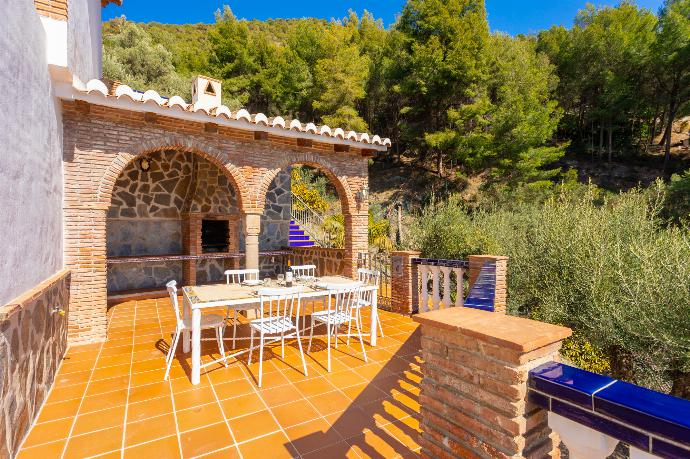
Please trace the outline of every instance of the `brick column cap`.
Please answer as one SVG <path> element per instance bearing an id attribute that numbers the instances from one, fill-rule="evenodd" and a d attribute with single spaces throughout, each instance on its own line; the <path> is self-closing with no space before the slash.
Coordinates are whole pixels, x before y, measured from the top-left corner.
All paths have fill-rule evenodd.
<path id="1" fill-rule="evenodd" d="M 392 256 L 402 256 L 415 257 L 419 257 L 422 253 L 418 251 L 411 251 L 401 250 L 399 251 L 391 251 L 390 254 Z"/>
<path id="2" fill-rule="evenodd" d="M 463 307 L 454 307 L 415 315 L 414 320 L 424 326 L 434 327 L 450 331 L 455 331 L 485 342 L 526 353 L 561 341 L 571 336 L 572 330 L 566 327 L 541 322 L 519 317 L 505 315 Z"/>
<path id="3" fill-rule="evenodd" d="M 492 255 L 469 255 L 469 259 L 476 259 L 480 260 L 484 259 L 499 260 L 508 260 L 509 258 L 508 256 Z"/>

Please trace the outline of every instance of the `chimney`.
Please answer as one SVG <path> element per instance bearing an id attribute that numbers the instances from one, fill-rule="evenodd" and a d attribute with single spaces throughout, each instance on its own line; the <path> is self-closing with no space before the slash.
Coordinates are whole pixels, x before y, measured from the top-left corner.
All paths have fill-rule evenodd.
<path id="1" fill-rule="evenodd" d="M 208 110 L 217 107 L 221 105 L 221 81 L 216 79 L 200 75 L 199 75 L 193 80 L 192 89 L 192 102 L 195 108 L 202 108 Z"/>

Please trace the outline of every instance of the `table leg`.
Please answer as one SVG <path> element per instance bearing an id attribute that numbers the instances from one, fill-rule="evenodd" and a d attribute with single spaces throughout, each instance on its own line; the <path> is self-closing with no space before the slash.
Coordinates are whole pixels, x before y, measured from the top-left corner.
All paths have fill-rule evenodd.
<path id="1" fill-rule="evenodd" d="M 185 328 L 182 333 L 183 335 L 183 353 L 189 353 L 191 345 L 189 330 Z M 190 305 L 187 299 L 186 294 L 183 298 L 183 316 L 184 320 L 188 323 L 191 315 L 190 312 Z"/>
<path id="2" fill-rule="evenodd" d="M 372 308 L 371 313 L 370 336 L 370 343 L 372 347 L 377 345 L 377 325 L 378 321 L 377 300 L 377 296 L 378 291 L 373 289 L 372 293 L 371 302 Z"/>
<path id="3" fill-rule="evenodd" d="M 192 310 L 192 384 L 195 385 L 200 384 L 201 349 L 201 309 L 197 308 Z"/>

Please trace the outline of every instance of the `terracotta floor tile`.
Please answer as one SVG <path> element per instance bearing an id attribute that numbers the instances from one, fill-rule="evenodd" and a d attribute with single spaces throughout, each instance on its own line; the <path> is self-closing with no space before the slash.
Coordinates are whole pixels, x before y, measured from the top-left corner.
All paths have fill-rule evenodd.
<path id="1" fill-rule="evenodd" d="M 305 454 L 334 444 L 342 441 L 344 439 L 322 418 L 318 418 L 302 424 L 285 429 L 287 435 L 296 449 L 301 454 Z"/>
<path id="2" fill-rule="evenodd" d="M 117 427 L 70 438 L 65 451 L 64 458 L 83 458 L 100 454 L 115 450 L 120 449 L 122 445 L 122 426 Z"/>
<path id="3" fill-rule="evenodd" d="M 132 364 L 132 373 L 137 373 L 165 368 L 165 356 L 161 355 L 161 359 L 152 359 L 134 362 Z"/>
<path id="4" fill-rule="evenodd" d="M 114 391 L 128 388 L 130 378 L 129 375 L 124 375 L 113 378 L 90 382 L 86 391 L 85 396 L 92 396 Z"/>
<path id="5" fill-rule="evenodd" d="M 364 365 L 357 366 L 352 369 L 356 372 L 368 380 L 372 380 L 375 378 L 381 378 L 393 375 L 390 372 L 386 371 L 380 363 L 375 362 Z"/>
<path id="6" fill-rule="evenodd" d="M 82 414 L 120 406 L 125 404 L 127 399 L 127 390 L 125 389 L 115 391 L 84 398 L 78 414 Z"/>
<path id="7" fill-rule="evenodd" d="M 130 375 L 130 364 L 124 364 L 122 365 L 118 365 L 106 367 L 99 367 L 94 370 L 92 375 L 91 380 L 95 381 L 105 379 L 113 378 L 119 376 Z"/>
<path id="8" fill-rule="evenodd" d="M 364 377 L 352 370 L 348 370 L 335 373 L 330 373 L 324 376 L 324 378 L 337 388 L 344 388 L 369 381 Z"/>
<path id="9" fill-rule="evenodd" d="M 174 393 L 181 393 L 190 390 L 196 390 L 204 387 L 208 387 L 212 384 L 208 377 L 202 375 L 201 379 L 199 384 L 195 385 L 192 384 L 190 378 L 186 376 L 172 379 L 169 379 L 170 384 Z"/>
<path id="10" fill-rule="evenodd" d="M 25 447 L 29 447 L 64 439 L 68 437 L 68 436 L 73 423 L 73 418 L 66 418 L 60 420 L 37 424 L 32 428 L 23 445 Z"/>
<path id="11" fill-rule="evenodd" d="M 301 457 L 311 459 L 340 458 L 345 458 L 349 459 L 360 458 L 360 457 L 349 444 L 344 441 L 340 442 L 306 454 Z"/>
<path id="12" fill-rule="evenodd" d="M 190 431 L 180 434 L 180 440 L 184 457 L 191 457 L 218 450 L 233 445 L 234 443 L 225 422 Z"/>
<path id="13" fill-rule="evenodd" d="M 223 422 L 225 418 L 218 403 L 214 402 L 213 403 L 202 405 L 184 410 L 180 410 L 176 411 L 176 414 L 179 430 L 181 432 L 204 426 Z"/>
<path id="14" fill-rule="evenodd" d="M 404 445 L 410 450 L 416 450 L 420 447 L 419 443 L 420 432 L 401 421 L 397 421 L 383 427 L 383 429 L 397 439 L 400 443 Z"/>
<path id="15" fill-rule="evenodd" d="M 23 448 L 16 457 L 16 459 L 40 459 L 57 458 L 61 456 L 66 440 L 63 439 L 58 441 L 32 447 Z"/>
<path id="16" fill-rule="evenodd" d="M 240 445 L 239 448 L 245 458 L 269 458 L 273 459 L 284 458 L 298 457 L 296 452 L 285 435 L 281 431 Z"/>
<path id="17" fill-rule="evenodd" d="M 351 400 L 340 392 L 334 392 L 311 397 L 310 396 L 309 400 L 323 416 L 333 413 L 342 411 L 348 408 L 352 404 Z"/>
<path id="18" fill-rule="evenodd" d="M 252 393 L 224 400 L 220 402 L 223 412 L 227 419 L 230 419 L 256 412 L 264 410 L 266 407 L 258 395 Z"/>
<path id="19" fill-rule="evenodd" d="M 323 377 L 315 377 L 307 380 L 294 383 L 294 386 L 306 397 L 324 394 L 325 393 L 331 392 L 336 390 L 335 386 L 331 384 Z"/>
<path id="20" fill-rule="evenodd" d="M 356 437 L 351 438 L 346 441 L 352 446 L 354 451 L 362 457 L 392 458 L 407 455 L 412 451 L 409 448 L 387 432 L 381 429 L 374 429 Z"/>
<path id="21" fill-rule="evenodd" d="M 131 375 L 130 384 L 131 387 L 136 387 L 150 384 L 164 381 L 165 371 L 164 369 L 154 370 L 145 372 L 137 373 Z"/>
<path id="22" fill-rule="evenodd" d="M 245 378 L 245 374 L 242 369 L 240 365 L 235 363 L 230 362 L 228 367 L 221 367 L 207 373 L 210 380 L 214 383 L 224 383 L 233 381 L 241 379 L 244 380 Z"/>
<path id="23" fill-rule="evenodd" d="M 108 409 L 101 411 L 85 414 L 77 416 L 72 435 L 79 435 L 99 430 L 120 426 L 124 425 L 125 406 L 123 405 L 118 407 Z"/>
<path id="24" fill-rule="evenodd" d="M 238 459 L 241 457 L 237 446 L 232 446 L 219 450 L 200 456 L 200 458 L 207 459 Z"/>
<path id="25" fill-rule="evenodd" d="M 239 443 L 279 430 L 279 426 L 268 411 L 264 410 L 256 413 L 251 414 L 241 417 L 232 419 L 228 421 L 235 437 L 236 441 Z"/>
<path id="26" fill-rule="evenodd" d="M 237 380 L 225 383 L 214 383 L 214 389 L 219 399 L 222 400 L 247 394 L 254 393 L 255 391 L 253 382 L 250 381 L 246 379 Z"/>
<path id="27" fill-rule="evenodd" d="M 68 385 L 84 383 L 88 382 L 91 374 L 91 370 L 87 370 L 85 371 L 76 372 L 68 373 L 63 373 L 61 370 L 56 377 L 54 382 L 54 386 Z"/>
<path id="28" fill-rule="evenodd" d="M 331 424 L 333 429 L 346 439 L 362 434 L 363 430 L 376 428 L 375 422 L 371 416 L 367 417 L 362 411 L 356 408 L 351 408 L 343 412 L 330 415 L 325 417 L 327 421 Z"/>
<path id="29" fill-rule="evenodd" d="M 178 411 L 217 401 L 215 395 L 210 387 L 203 387 L 193 390 L 174 394 L 175 408 Z"/>
<path id="30" fill-rule="evenodd" d="M 126 424 L 125 439 L 125 447 L 127 447 L 177 434 L 175 418 L 171 412 L 163 415 L 141 421 Z"/>
<path id="31" fill-rule="evenodd" d="M 48 403 L 53 403 L 70 400 L 83 397 L 86 390 L 87 384 L 86 382 L 77 384 L 61 385 L 54 385 L 51 391 L 49 396 Z"/>
<path id="32" fill-rule="evenodd" d="M 179 443 L 176 435 L 174 435 L 150 442 L 124 449 L 124 459 L 150 459 L 153 457 L 168 459 L 180 458 L 181 456 Z"/>
<path id="33" fill-rule="evenodd" d="M 76 372 L 88 371 L 93 369 L 95 365 L 95 360 L 82 361 L 78 361 L 72 362 L 66 359 L 65 359 L 61 365 L 60 372 L 64 374 Z"/>
<path id="34" fill-rule="evenodd" d="M 97 367 L 100 368 L 125 364 L 130 364 L 132 359 L 131 352 L 127 353 L 123 353 L 115 355 L 110 355 L 102 356 L 98 359 L 97 363 Z"/>
<path id="35" fill-rule="evenodd" d="M 297 401 L 271 408 L 271 410 L 280 425 L 284 428 L 290 427 L 308 421 L 313 420 L 320 417 L 320 414 L 307 401 L 303 400 L 304 401 Z"/>
<path id="36" fill-rule="evenodd" d="M 301 392 L 291 385 L 281 386 L 281 387 L 266 389 L 259 389 L 259 395 L 261 396 L 268 406 L 272 407 L 293 401 L 300 400 L 303 398 Z"/>
<path id="37" fill-rule="evenodd" d="M 371 383 L 364 383 L 342 389 L 343 393 L 353 400 L 353 404 L 367 404 L 384 398 L 388 395 Z"/>
<path id="38" fill-rule="evenodd" d="M 69 417 L 74 417 L 77 413 L 81 400 L 79 399 L 68 400 L 68 401 L 53 403 L 49 403 L 43 406 L 38 419 L 38 422 L 44 422 Z"/>
<path id="39" fill-rule="evenodd" d="M 173 407 L 171 397 L 160 397 L 162 398 L 150 399 L 142 402 L 134 403 L 129 403 L 127 411 L 127 422 L 134 422 L 168 413 L 173 413 Z"/>
<path id="40" fill-rule="evenodd" d="M 160 381 L 151 384 L 133 387 L 129 391 L 129 403 L 134 403 L 156 398 L 167 396 L 170 396 L 170 384 L 166 381 Z"/>

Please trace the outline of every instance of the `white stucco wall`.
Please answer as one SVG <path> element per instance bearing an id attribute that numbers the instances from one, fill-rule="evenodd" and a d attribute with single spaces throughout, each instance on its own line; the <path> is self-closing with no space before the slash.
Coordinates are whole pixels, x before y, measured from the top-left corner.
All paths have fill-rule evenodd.
<path id="1" fill-rule="evenodd" d="M 0 306 L 56 272 L 62 267 L 63 253 L 62 212 L 62 164 L 61 123 L 51 92 L 50 78 L 46 62 L 46 43 L 44 31 L 32 0 L 5 0 L 3 13 L 0 17 L 0 219 Z"/>
<path id="2" fill-rule="evenodd" d="M 91 79 L 101 77 L 101 56 L 102 52 L 101 37 L 101 0 L 69 0 L 68 7 L 68 21 L 67 26 L 68 44 L 68 66 L 76 76 L 85 82 Z"/>

